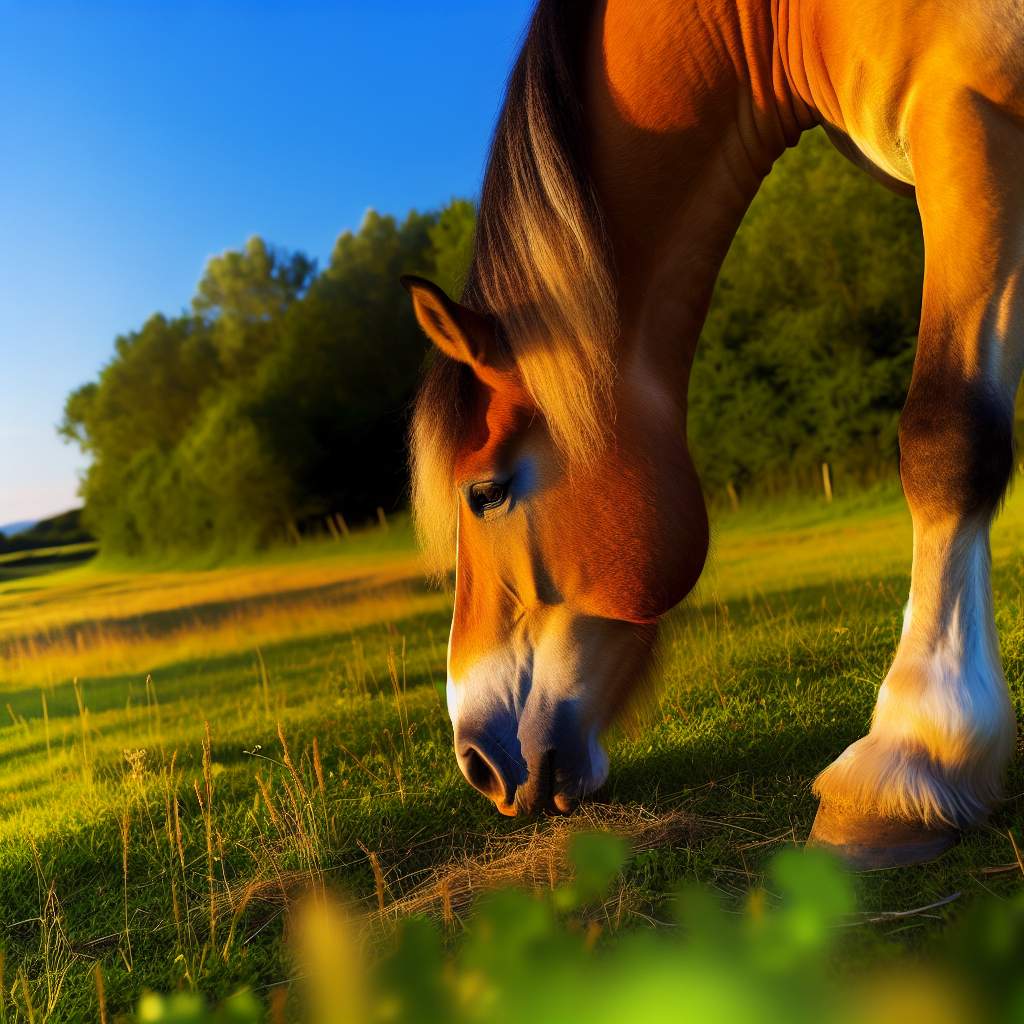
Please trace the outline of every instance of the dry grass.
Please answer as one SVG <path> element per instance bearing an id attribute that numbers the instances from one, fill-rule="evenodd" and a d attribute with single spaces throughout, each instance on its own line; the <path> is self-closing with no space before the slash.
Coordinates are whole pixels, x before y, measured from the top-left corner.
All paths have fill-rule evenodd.
<path id="1" fill-rule="evenodd" d="M 84 620 L 125 618 L 188 607 L 219 605 L 262 596 L 284 596 L 335 584 L 341 581 L 357 582 L 374 576 L 387 580 L 416 578 L 421 575 L 417 555 L 407 550 L 361 557 L 347 556 L 347 549 L 339 546 L 336 553 L 330 548 L 312 548 L 304 560 L 235 565 L 206 570 L 164 571 L 113 570 L 88 566 L 57 572 L 45 577 L 28 577 L 0 585 L 0 637 L 65 627 Z"/>
<path id="2" fill-rule="evenodd" d="M 570 817 L 558 817 L 536 822 L 511 834 L 492 838 L 480 856 L 464 856 L 433 870 L 396 899 L 388 901 L 381 891 L 382 880 L 378 882 L 378 910 L 366 916 L 377 921 L 392 921 L 418 914 L 436 915 L 449 922 L 465 913 L 481 893 L 513 886 L 533 893 L 552 889 L 572 877 L 568 853 L 572 835 L 582 831 L 611 832 L 626 840 L 634 854 L 689 843 L 698 831 L 697 819 L 680 809 L 658 813 L 639 805 L 618 805 L 586 803 Z M 622 908 L 624 892 L 621 888 L 611 894 L 608 902 Z M 401 880 L 391 883 L 390 890 L 404 888 Z"/>
<path id="3" fill-rule="evenodd" d="M 375 879 L 375 893 L 364 900 L 373 906 L 357 917 L 358 924 L 375 930 L 414 915 L 429 915 L 450 926 L 462 921 L 482 893 L 513 887 L 536 894 L 555 889 L 573 878 L 569 852 L 572 836 L 585 831 L 609 832 L 624 839 L 633 854 L 688 845 L 699 833 L 699 821 L 683 810 L 654 811 L 639 805 L 618 805 L 587 803 L 571 816 L 539 820 L 509 834 L 491 837 L 479 856 L 460 855 L 425 872 L 404 876 L 385 869 L 378 854 L 359 843 Z M 309 893 L 322 894 L 325 889 L 324 857 L 329 853 L 317 793 L 307 791 L 309 775 L 291 767 L 275 789 L 261 781 L 262 800 L 270 819 L 257 859 L 260 868 L 244 880 L 217 886 L 211 896 L 211 920 L 229 919 L 236 922 L 241 914 L 263 904 L 268 910 L 292 908 Z M 610 917 L 617 929 L 625 918 L 643 913 L 638 893 L 621 880 L 596 913 Z M 286 853 L 299 853 L 306 866 L 298 869 L 285 867 Z M 458 837 L 452 835 L 452 847 L 457 849 Z"/>
<path id="4" fill-rule="evenodd" d="M 51 685 L 72 679 L 149 672 L 166 665 L 235 652 L 240 649 L 343 631 L 443 608 L 448 600 L 442 592 L 424 590 L 416 556 L 405 554 L 356 563 L 334 560 L 284 566 L 235 568 L 196 572 L 137 574 L 77 570 L 54 577 L 56 582 L 29 593 L 15 586 L 0 592 L 0 685 Z"/>

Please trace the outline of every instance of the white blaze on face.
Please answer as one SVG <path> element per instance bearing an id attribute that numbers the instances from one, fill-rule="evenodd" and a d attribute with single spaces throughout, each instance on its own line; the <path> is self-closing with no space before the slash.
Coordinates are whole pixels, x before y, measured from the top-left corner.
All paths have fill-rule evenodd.
<path id="1" fill-rule="evenodd" d="M 457 677 L 452 674 L 450 667 L 447 678 L 447 707 L 454 729 L 462 722 L 478 724 L 499 708 L 507 708 L 517 716 L 521 710 L 517 696 L 518 684 L 521 674 L 511 650 L 502 649 L 478 659 Z M 449 647 L 449 667 L 451 661 Z"/>
<path id="2" fill-rule="evenodd" d="M 460 700 L 460 693 L 450 673 L 447 677 L 446 694 L 447 708 L 453 727 L 457 725 Z"/>
<path id="3" fill-rule="evenodd" d="M 456 517 L 455 580 L 455 597 L 453 603 L 453 611 L 449 634 L 446 659 L 447 680 L 446 689 L 446 701 L 449 715 L 453 728 L 457 727 L 460 698 L 460 694 L 452 675 L 451 666 L 455 616 L 455 606 L 457 602 L 458 590 L 459 534 L 459 518 L 457 513 Z"/>
<path id="4" fill-rule="evenodd" d="M 454 606 L 447 655 L 446 704 L 455 735 L 471 738 L 481 730 L 493 736 L 513 759 L 523 758 L 523 748 L 536 752 L 552 741 L 557 718 L 565 713 L 568 704 L 574 715 L 589 694 L 600 694 L 599 672 L 578 628 L 578 619 L 565 607 L 547 607 L 521 619 L 498 646 L 467 663 L 464 653 L 459 659 L 458 671 L 452 670 L 457 612 Z M 573 739 L 580 762 L 579 796 L 585 795 L 606 782 L 610 763 L 601 743 L 599 726 L 589 727 Z M 607 671 L 623 671 L 622 659 L 601 657 L 597 664 Z M 459 590 L 459 548 L 456 534 L 455 599 L 457 605 Z M 534 479 L 531 468 L 528 483 Z"/>
<path id="5" fill-rule="evenodd" d="M 446 704 L 453 728 L 457 733 L 460 721 L 467 719 L 479 721 L 485 719 L 489 712 L 496 707 L 511 701 L 519 673 L 511 648 L 498 650 L 480 658 L 462 672 L 461 677 L 456 677 L 452 668 L 456 608 L 454 604 L 447 651 Z M 457 525 L 455 577 L 455 604 L 458 600 L 459 554 Z"/>

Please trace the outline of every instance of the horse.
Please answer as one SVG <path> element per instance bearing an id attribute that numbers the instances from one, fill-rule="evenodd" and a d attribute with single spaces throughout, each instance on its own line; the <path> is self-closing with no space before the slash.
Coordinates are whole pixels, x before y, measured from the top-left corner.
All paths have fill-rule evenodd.
<path id="1" fill-rule="evenodd" d="M 994 626 L 988 530 L 1013 473 L 1012 410 L 1024 360 L 1024 10 L 1012 0 L 610 0 L 598 3 L 539 0 L 507 86 L 484 176 L 470 270 L 459 302 L 422 277 L 403 278 L 418 322 L 436 348 L 412 412 L 413 509 L 425 552 L 438 572 L 456 570 L 446 692 L 458 762 L 466 779 L 506 814 L 567 813 L 604 783 L 609 765 L 600 736 L 650 672 L 659 620 L 691 591 L 706 561 L 709 535 L 705 503 L 685 437 L 689 371 L 721 262 L 749 204 L 775 160 L 807 130 L 822 125 L 840 150 L 887 185 L 915 197 L 926 251 L 919 338 L 899 432 L 899 473 L 913 523 L 912 576 L 900 640 L 865 734 L 825 767 L 812 785 L 819 802 L 809 839 L 861 869 L 909 864 L 938 856 L 997 807 L 1017 734 Z"/>

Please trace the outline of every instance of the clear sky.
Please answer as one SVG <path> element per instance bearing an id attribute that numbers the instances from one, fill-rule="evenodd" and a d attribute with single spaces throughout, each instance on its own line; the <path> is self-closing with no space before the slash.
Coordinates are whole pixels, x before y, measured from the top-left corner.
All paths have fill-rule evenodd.
<path id="1" fill-rule="evenodd" d="M 0 461 L 0 523 L 45 516 L 72 507 L 83 457 L 55 434 L 67 392 L 95 376 L 111 354 L 114 336 L 140 326 L 153 311 L 176 313 L 188 305 L 207 258 L 259 233 L 275 244 L 304 250 L 324 265 L 338 232 L 357 227 L 367 207 L 403 215 L 410 208 L 431 209 L 455 195 L 476 195 L 504 83 L 530 12 L 527 0 L 280 3 L 156 0 L 126 3 L 0 0 Z"/>

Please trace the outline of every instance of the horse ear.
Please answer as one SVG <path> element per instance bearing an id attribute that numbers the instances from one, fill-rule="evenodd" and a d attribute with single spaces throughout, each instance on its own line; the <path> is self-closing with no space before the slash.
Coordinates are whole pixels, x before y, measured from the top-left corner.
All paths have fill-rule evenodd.
<path id="1" fill-rule="evenodd" d="M 431 341 L 447 356 L 468 365 L 483 379 L 502 370 L 501 361 L 496 350 L 494 326 L 490 319 L 450 299 L 441 288 L 426 279 L 411 275 L 405 275 L 399 279 L 412 298 L 414 313 L 421 328 Z"/>

